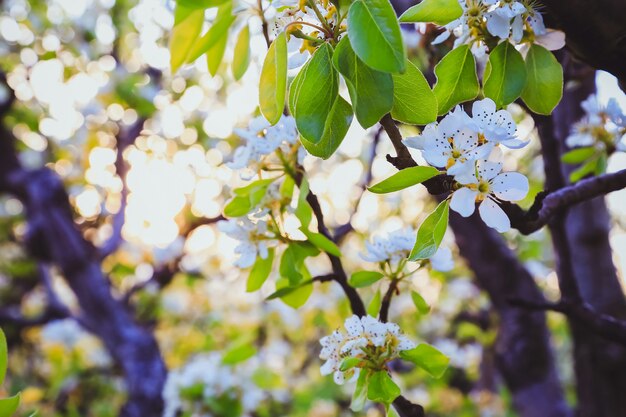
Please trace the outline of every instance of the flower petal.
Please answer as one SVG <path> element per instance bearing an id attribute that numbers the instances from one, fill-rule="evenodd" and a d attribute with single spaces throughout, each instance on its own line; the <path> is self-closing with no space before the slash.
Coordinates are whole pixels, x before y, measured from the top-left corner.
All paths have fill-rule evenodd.
<path id="1" fill-rule="evenodd" d="M 466 187 L 463 187 L 453 193 L 451 198 L 450 207 L 453 210 L 457 212 L 464 217 L 468 217 L 474 212 L 476 199 L 478 192 L 470 189 Z"/>
<path id="2" fill-rule="evenodd" d="M 502 173 L 496 176 L 491 182 L 491 189 L 498 198 L 508 201 L 517 201 L 523 199 L 528 194 L 529 188 L 529 183 L 527 177 L 520 173 L 516 172 L 508 172 L 506 173 Z"/>
<path id="3" fill-rule="evenodd" d="M 495 229 L 499 232 L 502 233 L 510 230 L 510 221 L 508 217 L 497 203 L 490 198 L 486 198 L 479 206 L 479 214 L 483 221 L 490 227 Z"/>

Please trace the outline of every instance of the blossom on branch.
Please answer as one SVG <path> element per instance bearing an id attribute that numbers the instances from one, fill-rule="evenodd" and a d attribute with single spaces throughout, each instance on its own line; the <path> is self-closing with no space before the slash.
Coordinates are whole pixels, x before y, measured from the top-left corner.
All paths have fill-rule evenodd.
<path id="1" fill-rule="evenodd" d="M 320 341 L 322 347 L 320 358 L 326 361 L 321 368 L 322 375 L 333 374 L 335 383 L 342 385 L 346 379 L 356 379 L 361 369 L 366 368 L 376 370 L 386 369 L 386 364 L 390 361 L 399 357 L 400 351 L 409 350 L 415 348 L 415 343 L 403 335 L 398 325 L 394 323 L 384 323 L 370 316 L 360 317 L 353 315 L 345 321 L 344 326 L 347 332 L 334 331 L 331 335 L 323 337 Z M 360 359 L 354 366 L 349 369 L 342 370 L 342 364 L 345 360 L 351 358 Z"/>

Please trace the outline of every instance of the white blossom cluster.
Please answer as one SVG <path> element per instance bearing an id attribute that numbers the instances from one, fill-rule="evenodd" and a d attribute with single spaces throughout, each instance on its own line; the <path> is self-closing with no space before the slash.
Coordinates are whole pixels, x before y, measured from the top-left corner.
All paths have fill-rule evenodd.
<path id="1" fill-rule="evenodd" d="M 240 170 L 240 175 L 243 180 L 251 180 L 261 169 L 265 158 L 280 148 L 285 152 L 290 152 L 294 144 L 297 144 L 298 134 L 294 118 L 290 116 L 282 116 L 278 123 L 273 126 L 263 117 L 259 116 L 250 121 L 248 128 L 244 129 L 235 129 L 234 132 L 239 136 L 246 141 L 245 145 L 239 147 L 235 150 L 232 162 L 227 163 L 227 166 L 233 169 Z M 298 157 L 301 161 L 305 154 L 304 148 L 298 148 Z"/>
<path id="2" fill-rule="evenodd" d="M 585 111 L 585 115 L 574 127 L 566 142 L 569 147 L 577 147 L 596 146 L 605 149 L 613 149 L 621 151 L 626 151 L 626 116 L 615 99 L 611 98 L 606 106 L 601 105 L 596 95 L 590 95 L 581 105 Z"/>
<path id="3" fill-rule="evenodd" d="M 238 400 L 242 408 L 244 417 L 250 415 L 259 405 L 263 401 L 268 399 L 272 393 L 262 389 L 253 382 L 253 374 L 259 368 L 249 366 L 245 364 L 233 367 L 222 364 L 222 355 L 219 351 L 196 356 L 182 367 L 169 373 L 163 392 L 165 407 L 163 417 L 176 417 L 180 411 L 189 412 L 192 416 L 209 417 L 214 415 L 206 405 L 224 396 L 231 400 Z"/>
<path id="4" fill-rule="evenodd" d="M 234 265 L 240 268 L 246 268 L 252 266 L 259 255 L 262 259 L 267 259 L 269 247 L 279 244 L 274 235 L 269 231 L 267 221 L 260 219 L 252 220 L 245 216 L 232 219 L 219 221 L 217 225 L 219 230 L 234 239 L 240 242 L 234 251 L 240 255 Z"/>
<path id="5" fill-rule="evenodd" d="M 494 37 L 499 40 L 507 40 L 516 45 L 527 42 L 540 44 L 550 50 L 561 49 L 564 45 L 564 36 L 562 32 L 546 30 L 541 13 L 537 9 L 536 0 L 458 0 L 464 12 L 461 17 L 444 26 L 445 31 L 434 40 L 433 44 L 444 42 L 453 33 L 456 37 L 454 47 L 468 43 L 473 53 L 479 57 L 485 54 L 489 45 L 488 39 Z"/>
<path id="6" fill-rule="evenodd" d="M 342 385 L 346 379 L 356 379 L 361 368 L 380 366 L 398 357 L 400 351 L 409 350 L 416 347 L 415 343 L 402 334 L 399 326 L 394 323 L 384 323 L 370 316 L 360 317 L 354 315 L 345 320 L 344 325 L 346 332 L 334 331 L 331 335 L 323 337 L 320 341 L 322 348 L 319 357 L 326 361 L 321 367 L 321 374 L 325 376 L 332 373 L 336 384 Z M 363 359 L 355 367 L 345 371 L 341 371 L 341 363 L 348 358 Z"/>
<path id="7" fill-rule="evenodd" d="M 405 140 L 408 146 L 421 150 L 424 158 L 430 164 L 439 168 L 445 168 L 448 174 L 453 176 L 457 184 L 457 189 L 452 193 L 450 208 L 466 218 L 474 213 L 476 203 L 480 203 L 479 213 L 485 224 L 503 233 L 510 229 L 510 220 L 498 203 L 502 201 L 519 201 L 527 195 L 529 188 L 528 179 L 522 174 L 515 172 L 502 172 L 500 145 L 515 149 L 525 146 L 527 142 L 523 142 L 515 136 L 517 128 L 510 113 L 505 110 L 497 110 L 493 100 L 486 98 L 473 104 L 471 117 L 459 107 L 438 122 L 427 125 L 421 135 Z"/>
<path id="8" fill-rule="evenodd" d="M 370 242 L 366 242 L 366 251 L 360 254 L 361 258 L 366 261 L 378 263 L 389 262 L 392 268 L 407 259 L 415 244 L 416 236 L 415 230 L 409 228 L 401 230 L 398 230 L 391 233 L 386 237 L 376 237 Z M 451 270 L 454 266 L 451 250 L 446 247 L 441 246 L 437 251 L 429 260 L 432 269 L 443 272 Z"/>

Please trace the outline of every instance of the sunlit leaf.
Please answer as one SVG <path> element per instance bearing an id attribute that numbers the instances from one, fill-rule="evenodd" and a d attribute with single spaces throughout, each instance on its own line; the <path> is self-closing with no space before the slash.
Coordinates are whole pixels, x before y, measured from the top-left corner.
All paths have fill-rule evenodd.
<path id="1" fill-rule="evenodd" d="M 367 65 L 376 70 L 391 73 L 400 73 L 405 71 L 406 52 L 400 29 L 395 12 L 388 0 L 356 0 L 351 5 L 348 14 L 348 35 L 353 49 L 358 57 Z"/>
<path id="2" fill-rule="evenodd" d="M 249 65 L 250 59 L 250 35 L 249 26 L 246 24 L 239 34 L 237 40 L 234 50 L 234 54 L 232 64 L 232 70 L 234 79 L 239 80 L 245 73 Z"/>
<path id="3" fill-rule="evenodd" d="M 433 167 L 421 166 L 416 166 L 403 169 L 397 172 L 390 177 L 368 188 L 368 191 L 379 194 L 388 193 L 398 191 L 423 182 L 440 174 L 440 171 Z"/>
<path id="4" fill-rule="evenodd" d="M 393 106 L 391 111 L 391 115 L 394 119 L 408 124 L 421 125 L 436 121 L 438 108 L 437 99 L 426 79 L 420 70 L 411 62 L 407 59 L 406 72 L 402 74 L 393 74 Z"/>
<path id="5" fill-rule="evenodd" d="M 271 272 L 274 258 L 275 251 L 274 248 L 268 248 L 268 256 L 264 259 L 258 256 L 250 272 L 247 282 L 247 286 L 246 288 L 247 292 L 252 292 L 256 291 L 261 288 L 261 287 L 268 277 Z"/>
<path id="6" fill-rule="evenodd" d="M 366 287 L 382 279 L 384 275 L 380 272 L 376 271 L 359 271 L 352 274 L 349 280 L 349 284 L 355 288 Z"/>
<path id="7" fill-rule="evenodd" d="M 549 115 L 561 99 L 563 92 L 563 70 L 561 65 L 550 51 L 537 44 L 532 44 L 526 56 L 525 64 L 526 66 L 528 77 L 525 88 L 522 92 L 521 97 L 525 104 L 533 111 L 540 114 Z"/>
<path id="8" fill-rule="evenodd" d="M 486 66 L 484 78 L 484 90 L 485 96 L 491 98 L 496 104 L 497 108 L 502 108 L 511 103 L 520 96 L 526 83 L 526 67 L 523 59 L 521 55 L 510 42 L 506 41 L 501 43 L 490 52 L 488 62 Z"/>
<path id="9" fill-rule="evenodd" d="M 424 221 L 420 226 L 417 233 L 416 243 L 409 257 L 410 260 L 414 260 L 426 259 L 434 255 L 439 247 L 447 229 L 449 210 L 449 200 L 443 200 L 438 206 Z"/>
<path id="10" fill-rule="evenodd" d="M 171 34 L 169 47 L 170 53 L 170 62 L 171 72 L 174 73 L 179 69 L 181 65 L 187 62 L 187 58 L 192 47 L 197 40 L 204 22 L 204 9 L 191 9 L 177 4 L 175 11 L 175 25 L 172 30 Z"/>
<path id="11" fill-rule="evenodd" d="M 441 115 L 445 114 L 457 104 L 473 99 L 479 94 L 479 87 L 474 57 L 467 45 L 462 45 L 452 50 L 436 65 L 435 70 L 437 81 L 433 90 L 437 99 L 438 105 L 438 114 Z"/>
<path id="12" fill-rule="evenodd" d="M 401 358 L 411 362 L 428 372 L 431 375 L 436 378 L 440 378 L 448 367 L 449 362 L 449 358 L 434 347 L 428 344 L 422 343 L 415 348 L 410 350 L 401 351 L 400 356 Z"/>
<path id="13" fill-rule="evenodd" d="M 457 0 L 423 0 L 418 4 L 413 6 L 406 10 L 400 17 L 400 21 L 404 23 L 429 22 L 435 23 L 442 26 L 447 24 L 462 16 L 463 10 Z"/>
<path id="14" fill-rule="evenodd" d="M 271 45 L 265 58 L 260 76 L 259 87 L 259 98 L 260 110 L 264 117 L 273 125 L 279 121 L 282 115 L 285 103 L 287 87 L 287 47 L 286 34 L 283 32 L 276 37 Z"/>

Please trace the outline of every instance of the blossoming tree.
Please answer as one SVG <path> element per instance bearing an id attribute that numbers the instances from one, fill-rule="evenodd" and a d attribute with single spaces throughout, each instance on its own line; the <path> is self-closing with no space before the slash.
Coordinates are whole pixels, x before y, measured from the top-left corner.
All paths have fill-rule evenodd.
<path id="1" fill-rule="evenodd" d="M 614 416 L 626 413 L 621 391 L 626 384 L 626 303 L 611 252 L 623 252 L 623 240 L 608 241 L 611 218 L 615 235 L 623 236 L 619 209 L 608 212 L 603 196 L 625 188 L 626 115 L 615 97 L 608 101 L 595 94 L 595 66 L 625 81 L 623 51 L 624 6 L 607 0 L 591 19 L 586 2 L 515 0 L 426 0 L 410 5 L 388 0 L 207 0 L 82 2 L 95 10 L 95 29 L 79 26 L 88 10 L 53 0 L 41 5 L 16 0 L 5 4 L 0 33 L 7 42 L 3 76 L 0 189 L 5 194 L 2 239 L 8 253 L 0 271 L 7 288 L 0 317 L 12 341 L 25 343 L 10 370 L 11 394 L 21 391 L 23 415 L 37 408 L 59 415 L 113 416 L 136 416 L 397 415 L 404 417 L 463 415 L 580 416 Z M 46 364 L 35 379 L 26 363 L 34 357 Z M 12 408 L 0 416 L 16 411 L 18 395 L 9 398 Z M 563 313 L 548 324 L 545 311 Z M 582 31 L 580 24 L 589 20 L 595 30 Z M 96 383 L 84 376 L 95 368 Z"/>

